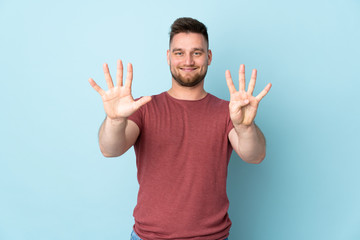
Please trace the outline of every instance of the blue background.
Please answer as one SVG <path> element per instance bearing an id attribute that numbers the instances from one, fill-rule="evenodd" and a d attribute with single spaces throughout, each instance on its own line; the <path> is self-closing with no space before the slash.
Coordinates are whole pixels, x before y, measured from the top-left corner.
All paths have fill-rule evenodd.
<path id="1" fill-rule="evenodd" d="M 109 62 L 110 70 L 115 75 L 116 61 L 120 57 L 125 63 L 132 62 L 134 67 L 133 97 L 160 93 L 170 88 L 171 78 L 166 60 L 169 27 L 177 17 L 188 16 L 197 18 L 208 26 L 213 59 L 206 80 L 206 90 L 221 98 L 230 99 L 223 72 L 228 69 L 236 76 L 240 64 L 245 62 L 248 81 L 252 67 L 258 69 L 257 94 L 270 81 L 274 86 L 261 103 L 256 121 L 266 136 L 268 149 L 266 158 L 261 165 L 246 164 L 233 154 L 229 167 L 228 192 L 230 203 L 229 213 L 232 220 L 231 239 L 262 240 L 301 240 L 306 239 L 351 240 L 360 239 L 360 215 L 359 110 L 360 2 L 356 0 L 332 1 L 278 1 L 255 0 L 225 1 L 101 1 L 19 1 L 1 0 L 0 5 L 0 73 L 1 86 L 0 163 L 0 240 L 42 239 L 128 239 L 134 222 L 132 212 L 136 202 L 137 188 L 135 157 L 132 149 L 120 158 L 106 159 L 100 153 L 97 141 L 98 128 L 105 116 L 100 98 L 87 81 L 90 76 L 105 88 L 102 63 Z"/>

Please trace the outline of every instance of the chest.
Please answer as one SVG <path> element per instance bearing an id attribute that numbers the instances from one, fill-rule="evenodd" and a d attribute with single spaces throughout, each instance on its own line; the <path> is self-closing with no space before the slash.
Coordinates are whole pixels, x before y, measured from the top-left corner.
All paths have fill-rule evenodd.
<path id="1" fill-rule="evenodd" d="M 196 147 L 207 147 L 215 145 L 220 141 L 222 141 L 227 138 L 226 134 L 226 130 L 228 122 L 228 116 L 227 109 L 208 106 L 192 108 L 193 107 L 177 105 L 173 106 L 164 105 L 150 108 L 144 113 L 144 126 L 142 130 L 142 138 L 145 138 L 147 142 L 155 147 L 162 146 L 162 147 L 172 145 L 188 144 L 188 148 L 192 146 Z"/>

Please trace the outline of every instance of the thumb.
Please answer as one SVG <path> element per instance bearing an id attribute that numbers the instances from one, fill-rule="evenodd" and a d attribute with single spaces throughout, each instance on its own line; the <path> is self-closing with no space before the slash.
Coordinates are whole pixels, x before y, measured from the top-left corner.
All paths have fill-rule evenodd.
<path id="1" fill-rule="evenodd" d="M 241 108 L 249 104 L 250 103 L 249 99 L 245 98 L 247 99 L 243 99 L 234 101 L 230 101 L 230 106 L 234 107 L 235 108 Z"/>
<path id="2" fill-rule="evenodd" d="M 135 108 L 138 109 L 142 106 L 151 101 L 152 100 L 151 96 L 146 96 L 142 97 L 136 101 L 135 102 Z"/>

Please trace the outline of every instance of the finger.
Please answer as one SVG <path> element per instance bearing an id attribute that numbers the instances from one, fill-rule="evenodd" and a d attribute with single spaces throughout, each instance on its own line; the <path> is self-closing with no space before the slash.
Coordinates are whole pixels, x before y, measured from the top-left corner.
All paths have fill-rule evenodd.
<path id="1" fill-rule="evenodd" d="M 109 70 L 108 66 L 105 62 L 103 65 L 103 69 L 106 81 L 109 89 L 113 88 L 114 87 L 113 83 Z"/>
<path id="2" fill-rule="evenodd" d="M 245 91 L 245 65 L 243 64 L 241 64 L 239 70 L 239 91 Z"/>
<path id="3" fill-rule="evenodd" d="M 117 72 L 116 76 L 117 80 L 117 86 L 122 86 L 123 84 L 123 64 L 121 60 L 118 60 L 117 63 Z"/>
<path id="4" fill-rule="evenodd" d="M 250 105 L 250 101 L 247 99 L 240 99 L 242 100 L 230 101 L 230 111 L 235 112 L 236 112 L 240 111 L 243 107 L 248 105 L 249 103 Z"/>
<path id="5" fill-rule="evenodd" d="M 271 89 L 272 85 L 270 82 L 256 97 L 257 100 L 259 101 L 264 97 L 266 96 L 270 89 Z"/>
<path id="6" fill-rule="evenodd" d="M 252 95 L 255 87 L 257 75 L 257 70 L 255 69 L 253 69 L 250 81 L 248 86 L 248 90 L 247 93 L 251 95 Z"/>
<path id="7" fill-rule="evenodd" d="M 245 100 L 239 101 L 237 102 L 239 106 L 239 107 L 243 107 L 249 104 L 250 103 L 248 99 L 243 99 Z"/>
<path id="8" fill-rule="evenodd" d="M 90 80 L 88 80 L 90 84 L 93 88 L 95 90 L 102 96 L 105 94 L 105 91 L 98 86 L 95 81 L 91 78 L 88 79 Z"/>
<path id="9" fill-rule="evenodd" d="M 133 76 L 133 71 L 132 64 L 130 63 L 128 63 L 127 68 L 127 73 L 125 85 L 126 88 L 131 88 Z"/>
<path id="10" fill-rule="evenodd" d="M 238 103 L 236 104 L 240 104 L 241 108 L 242 107 L 249 104 L 250 102 L 250 101 L 246 92 L 241 92 L 238 99 L 234 101 Z"/>
<path id="11" fill-rule="evenodd" d="M 233 83 L 230 72 L 229 70 L 226 70 L 225 74 L 227 85 L 229 89 L 230 94 L 232 94 L 236 92 L 236 89 Z"/>
<path id="12" fill-rule="evenodd" d="M 142 97 L 136 101 L 135 102 L 135 108 L 138 109 L 142 106 L 151 101 L 153 99 L 149 96 L 144 96 L 146 97 Z"/>

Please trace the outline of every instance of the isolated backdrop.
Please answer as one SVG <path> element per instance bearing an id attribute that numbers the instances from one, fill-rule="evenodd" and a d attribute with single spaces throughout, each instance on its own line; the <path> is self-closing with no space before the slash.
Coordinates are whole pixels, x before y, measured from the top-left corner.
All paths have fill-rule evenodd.
<path id="1" fill-rule="evenodd" d="M 176 18 L 184 16 L 194 17 L 205 23 L 208 28 L 213 58 L 206 80 L 206 90 L 221 98 L 228 99 L 229 95 L 224 76 L 225 69 L 230 69 L 236 78 L 240 63 L 246 64 L 247 81 L 252 68 L 258 68 L 257 94 L 270 81 L 274 86 L 261 103 L 256 121 L 266 136 L 268 148 L 267 157 L 261 165 L 246 164 L 234 155 L 229 165 L 228 192 L 230 203 L 230 216 L 233 222 L 230 240 L 265 240 L 353 240 L 360 239 L 360 183 L 359 130 L 360 4 L 358 0 L 332 0 L 276 1 L 256 0 L 220 1 L 68 1 L 20 1 L 0 0 L 0 191 L 0 240 L 34 239 L 39 240 L 67 240 L 128 239 L 134 222 L 132 212 L 136 203 L 137 185 L 134 153 L 132 149 L 121 158 L 107 159 L 100 154 L 97 142 L 97 133 L 104 116 L 101 99 L 88 83 L 89 76 L 105 87 L 101 64 L 107 62 L 113 75 L 119 58 L 134 65 L 133 93 L 135 97 L 160 93 L 169 89 L 171 76 L 166 61 L 169 27 Z"/>

